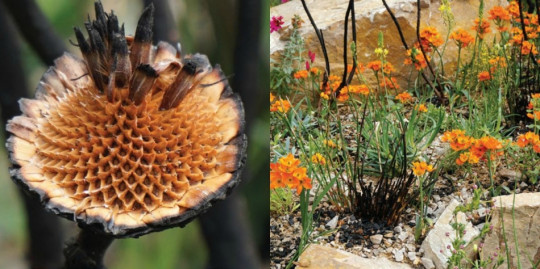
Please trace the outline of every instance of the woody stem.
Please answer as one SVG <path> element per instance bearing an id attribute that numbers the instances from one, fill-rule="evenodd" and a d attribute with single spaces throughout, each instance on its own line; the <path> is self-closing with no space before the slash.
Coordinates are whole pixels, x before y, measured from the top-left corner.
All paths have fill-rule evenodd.
<path id="1" fill-rule="evenodd" d="M 88 228 L 82 228 L 76 240 L 68 244 L 64 252 L 66 260 L 64 269 L 73 269 L 77 268 L 84 269 L 106 269 L 103 263 L 103 258 L 107 249 L 115 238 L 112 236 L 100 233 L 96 233 Z"/>

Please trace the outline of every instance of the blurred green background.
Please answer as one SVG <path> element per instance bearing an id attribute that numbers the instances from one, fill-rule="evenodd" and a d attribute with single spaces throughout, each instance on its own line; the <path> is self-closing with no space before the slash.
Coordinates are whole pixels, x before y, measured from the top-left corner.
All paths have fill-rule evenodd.
<path id="1" fill-rule="evenodd" d="M 260 61 L 259 73 L 261 78 L 259 87 L 253 90 L 258 92 L 260 97 L 256 100 L 244 100 L 244 102 L 256 102 L 259 109 L 253 122 L 249 134 L 248 162 L 245 169 L 250 178 L 234 191 L 242 193 L 245 197 L 252 231 L 245 232 L 251 232 L 262 254 L 263 266 L 267 268 L 268 254 L 264 254 L 268 240 L 268 171 L 269 146 L 268 97 L 269 73 L 268 69 L 269 41 L 268 25 L 269 19 L 268 0 L 261 0 L 263 9 L 261 18 L 261 45 L 259 49 Z M 236 34 L 229 29 L 236 29 L 236 13 L 238 2 L 234 0 L 214 1 L 184 0 L 186 1 L 169 1 L 179 32 L 183 53 L 201 52 L 208 55 L 212 63 L 219 63 L 227 76 L 233 74 L 233 53 Z M 182 229 L 176 228 L 144 236 L 138 239 L 128 239 L 116 240 L 108 251 L 104 262 L 111 268 L 204 268 L 209 257 L 205 241 L 201 234 L 197 219 Z M 4 147 L 1 148 L 0 157 L 0 268 L 26 268 L 25 253 L 26 247 L 25 222 L 22 204 L 15 186 L 10 179 L 8 170 L 9 164 Z M 73 34 L 73 26 L 82 27 L 88 13 L 93 17 L 93 1 L 51 0 L 36 0 L 72 53 L 80 55 L 76 47 L 69 45 L 68 40 L 76 40 Z M 125 23 L 126 34 L 133 34 L 138 17 L 142 10 L 142 1 L 114 0 L 102 0 L 106 11 L 114 10 L 120 21 Z M 28 45 L 21 39 L 24 65 L 31 97 L 41 76 L 48 67 L 44 66 Z M 66 220 L 63 224 L 67 231 L 66 238 L 72 236 L 75 229 L 74 224 Z M 0 137 L 1 145 L 5 144 L 5 137 Z M 1 123 L 3 129 L 6 123 Z M 212 17 L 219 21 L 212 21 Z"/>

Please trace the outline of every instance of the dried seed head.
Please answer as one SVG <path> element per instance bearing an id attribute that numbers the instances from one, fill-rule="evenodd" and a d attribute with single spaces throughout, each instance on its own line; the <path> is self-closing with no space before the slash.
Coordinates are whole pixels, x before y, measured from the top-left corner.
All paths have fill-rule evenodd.
<path id="1" fill-rule="evenodd" d="M 222 199 L 231 188 L 237 184 L 241 167 L 245 158 L 246 139 L 243 131 L 244 119 L 242 102 L 232 91 L 218 66 L 212 69 L 206 56 L 198 54 L 181 57 L 175 48 L 164 42 L 151 46 L 153 6 L 146 8 L 139 22 L 135 37 L 125 37 L 115 14 L 105 14 L 100 2 L 96 2 L 96 20 L 87 23 L 88 41 L 77 27 L 75 32 L 84 60 L 79 59 L 67 53 L 55 61 L 55 65 L 44 74 L 38 86 L 35 99 L 21 99 L 20 104 L 23 114 L 10 120 L 6 129 L 13 134 L 6 142 L 14 165 L 11 171 L 18 183 L 33 193 L 37 193 L 47 208 L 58 214 L 76 221 L 80 224 L 118 237 L 137 236 L 173 226 L 183 225 L 207 208 L 215 199 Z"/>

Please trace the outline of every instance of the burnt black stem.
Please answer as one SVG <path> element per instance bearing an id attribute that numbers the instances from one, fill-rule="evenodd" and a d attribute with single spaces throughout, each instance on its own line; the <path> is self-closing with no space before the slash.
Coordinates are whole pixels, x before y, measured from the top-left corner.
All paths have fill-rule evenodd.
<path id="1" fill-rule="evenodd" d="M 410 49 L 409 48 L 403 34 L 403 32 L 399 23 L 385 0 L 382 0 L 383 4 L 390 15 L 392 20 L 394 23 L 398 31 L 401 40 L 406 50 Z M 428 78 L 422 70 L 420 70 L 420 73 L 425 82 L 433 89 L 441 101 L 442 103 L 444 100 L 444 95 L 436 88 L 434 86 L 430 79 Z M 420 4 L 418 0 L 417 4 L 418 8 L 417 23 L 417 32 L 419 26 L 420 14 L 419 10 L 420 8 Z M 427 59 L 427 57 L 424 53 L 424 57 L 430 68 L 431 68 Z"/>
<path id="2" fill-rule="evenodd" d="M 518 4 L 519 12 L 521 23 L 520 22 L 523 34 L 524 40 L 524 41 L 528 41 L 529 40 L 525 27 L 523 12 L 522 8 L 522 4 L 521 0 L 518 0 L 517 2 Z M 532 61 L 535 66 L 538 66 L 538 64 L 536 61 L 534 54 L 531 52 L 529 55 Z M 523 46 L 523 44 L 520 45 Z"/>
<path id="3" fill-rule="evenodd" d="M 385 0 L 382 0 L 383 4 L 385 7 L 395 25 L 397 29 L 401 40 L 406 50 L 410 49 L 409 48 L 406 42 L 401 28 L 399 23 L 398 23 L 397 19 L 390 8 Z"/>
<path id="4" fill-rule="evenodd" d="M 55 269 L 60 267 L 62 263 L 62 256 L 61 252 L 63 240 L 63 234 L 60 228 L 59 218 L 52 214 L 45 211 L 39 201 L 28 195 L 21 190 L 20 194 L 25 210 L 27 230 L 27 239 L 28 244 L 26 254 L 29 268 Z M 15 26 L 8 14 L 3 2 L 0 1 L 0 41 L 0 59 L 2 59 L 2 65 L 0 65 L 0 97 L 1 117 L 4 123 L 15 116 L 21 113 L 17 101 L 23 97 L 28 97 L 26 78 L 23 67 L 21 57 L 21 45 L 18 39 Z M 5 137 L 9 136 L 6 132 Z"/>
<path id="5" fill-rule="evenodd" d="M 325 61 L 325 73 L 323 79 L 323 84 L 322 82 L 323 89 L 325 89 L 328 83 L 328 78 L 330 74 L 330 68 L 329 61 L 325 44 L 323 35 L 321 30 L 317 28 L 314 19 L 313 19 L 305 2 L 305 0 L 301 0 L 304 9 L 313 27 L 318 38 L 319 42 L 321 45 L 321 47 Z"/>
<path id="6" fill-rule="evenodd" d="M 420 41 L 420 27 L 421 13 L 421 9 L 420 0 L 417 0 L 417 15 L 416 34 L 420 49 L 422 51 L 424 59 L 434 79 L 437 84 L 437 88 L 432 84 L 431 80 L 427 79 L 426 75 L 422 72 L 423 77 L 428 83 L 438 97 L 441 102 L 444 103 L 444 97 L 443 92 L 439 89 L 440 85 L 437 81 L 437 76 L 434 71 L 428 58 L 424 48 L 423 47 Z"/>
<path id="7" fill-rule="evenodd" d="M 4 0 L 4 3 L 16 23 L 19 30 L 24 37 L 45 64 L 50 66 L 54 64 L 54 59 L 62 55 L 64 51 L 67 51 L 66 47 L 62 40 L 55 32 L 53 28 L 36 3 L 32 0 Z"/>
<path id="8" fill-rule="evenodd" d="M 350 0 L 346 13 L 345 18 L 344 32 L 343 47 L 344 51 L 343 55 L 344 69 L 343 75 L 341 83 L 336 91 L 335 97 L 339 96 L 342 88 L 349 84 L 352 79 L 355 72 L 356 66 L 356 62 L 353 58 L 353 64 L 351 72 L 348 77 L 347 70 L 348 62 L 347 55 L 348 47 L 347 49 L 348 25 L 348 20 L 350 15 L 351 17 L 352 24 L 351 26 L 353 30 L 352 32 L 353 36 L 353 42 L 356 42 L 356 37 L 354 13 L 354 1 Z"/>
<path id="9" fill-rule="evenodd" d="M 355 47 L 355 54 L 357 50 L 356 45 L 356 23 L 355 18 L 354 1 L 350 0 L 349 5 L 349 7 L 351 11 L 352 37 L 352 41 Z M 351 72 L 348 77 L 347 84 L 350 84 L 354 76 L 356 70 L 357 64 L 356 58 L 356 54 L 354 55 L 353 56 L 353 64 Z"/>
<path id="10" fill-rule="evenodd" d="M 68 244 L 64 251 L 64 254 L 66 258 L 64 269 L 104 269 L 106 268 L 103 263 L 103 258 L 107 249 L 113 241 L 115 237 L 101 233 L 97 233 L 88 228 L 82 228 L 78 236 L 75 240 Z"/>

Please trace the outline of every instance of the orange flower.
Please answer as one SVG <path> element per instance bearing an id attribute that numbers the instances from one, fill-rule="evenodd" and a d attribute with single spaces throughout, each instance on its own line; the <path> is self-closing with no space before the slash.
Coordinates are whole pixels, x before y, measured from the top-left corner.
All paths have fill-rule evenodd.
<path id="1" fill-rule="evenodd" d="M 381 61 L 379 60 L 375 61 L 373 61 L 368 63 L 366 67 L 373 70 L 374 72 L 378 72 L 380 69 L 381 71 L 381 69 L 383 65 Z"/>
<path id="2" fill-rule="evenodd" d="M 409 57 L 404 60 L 404 64 L 409 65 L 414 63 L 416 70 L 421 70 L 427 67 L 427 63 L 426 59 L 421 51 L 422 50 L 416 49 L 418 48 L 415 48 L 407 50 L 407 54 Z M 429 55 L 427 58 L 428 62 L 430 60 Z"/>
<path id="3" fill-rule="evenodd" d="M 506 6 L 506 10 L 510 13 L 511 16 L 515 18 L 519 18 L 520 17 L 519 12 L 519 7 L 516 1 L 511 1 L 507 7 Z"/>
<path id="4" fill-rule="evenodd" d="M 519 135 L 517 138 L 517 140 L 516 144 L 520 147 L 522 148 L 528 145 L 528 144 L 535 145 L 540 143 L 540 136 L 532 132 L 527 132 L 527 133 Z"/>
<path id="5" fill-rule="evenodd" d="M 412 96 L 407 92 L 403 92 L 399 94 L 395 97 L 395 99 L 401 101 L 399 102 L 404 103 L 408 102 L 412 100 Z"/>
<path id="6" fill-rule="evenodd" d="M 280 100 L 276 100 L 276 101 L 270 105 L 270 111 L 273 112 L 277 112 L 286 113 L 290 110 L 291 106 L 290 102 L 287 100 Z"/>
<path id="7" fill-rule="evenodd" d="M 509 42 L 515 45 L 518 45 L 522 43 L 523 39 L 524 39 L 522 30 L 520 28 L 516 27 L 512 27 L 510 31 L 511 35 L 512 34 L 511 38 Z"/>
<path id="8" fill-rule="evenodd" d="M 335 75 L 330 75 L 328 78 L 329 81 L 332 82 L 341 81 L 341 78 Z"/>
<path id="9" fill-rule="evenodd" d="M 417 110 L 419 112 L 426 112 L 428 111 L 427 107 L 423 104 L 420 104 L 415 106 L 415 110 Z"/>
<path id="10" fill-rule="evenodd" d="M 270 94 L 270 103 L 273 103 L 275 99 L 275 97 L 271 92 Z"/>
<path id="11" fill-rule="evenodd" d="M 295 79 L 304 79 L 308 77 L 308 71 L 306 70 L 300 70 L 296 72 L 295 72 L 293 76 L 294 76 Z"/>
<path id="12" fill-rule="evenodd" d="M 394 89 L 398 89 L 400 88 L 395 78 L 391 78 L 389 79 L 388 77 L 384 77 L 384 81 L 380 83 L 380 86 L 383 88 Z"/>
<path id="13" fill-rule="evenodd" d="M 431 165 L 429 165 L 425 162 L 413 162 L 412 164 L 413 166 L 412 171 L 413 169 L 413 174 L 415 174 L 417 176 L 422 176 L 427 172 L 432 172 L 433 170 L 433 166 Z"/>
<path id="14" fill-rule="evenodd" d="M 488 150 L 497 150 L 502 149 L 502 143 L 498 140 L 495 138 L 489 136 L 485 136 L 479 139 L 479 140 L 482 146 L 486 148 Z"/>
<path id="15" fill-rule="evenodd" d="M 349 95 L 345 92 L 342 91 L 346 88 L 342 88 L 344 89 L 342 90 L 337 98 L 338 101 L 340 102 L 344 102 L 348 100 L 349 99 Z"/>
<path id="16" fill-rule="evenodd" d="M 431 52 L 433 47 L 434 48 L 435 48 L 443 44 L 444 42 L 436 28 L 432 27 L 424 27 L 420 32 L 420 44 L 425 51 L 427 52 Z"/>
<path id="17" fill-rule="evenodd" d="M 493 58 L 488 61 L 491 67 L 490 69 L 491 73 L 493 73 L 495 72 L 497 68 L 503 68 L 507 66 L 505 58 L 497 56 Z"/>
<path id="18" fill-rule="evenodd" d="M 315 67 L 311 67 L 310 69 L 310 73 L 317 75 L 321 74 L 320 73 L 320 70 L 319 69 Z"/>
<path id="19" fill-rule="evenodd" d="M 383 67 L 383 72 L 388 75 L 391 74 L 391 73 L 396 71 L 392 64 L 390 62 L 386 62 Z"/>
<path id="20" fill-rule="evenodd" d="M 536 94 L 531 94 L 531 98 L 534 99 L 540 99 L 540 93 L 534 93 Z"/>
<path id="21" fill-rule="evenodd" d="M 478 32 L 478 37 L 481 39 L 483 39 L 485 34 L 489 33 L 491 31 L 490 27 L 490 23 L 486 20 L 483 17 L 481 21 L 477 17 L 474 22 L 475 26 L 472 27 L 472 29 Z"/>
<path id="22" fill-rule="evenodd" d="M 369 89 L 365 84 L 360 84 L 362 85 L 355 85 L 349 86 L 349 92 L 352 93 L 356 93 L 364 95 L 369 95 L 370 90 Z"/>
<path id="23" fill-rule="evenodd" d="M 527 113 L 527 117 L 535 120 L 540 120 L 540 110 L 536 111 L 531 112 L 533 113 Z"/>
<path id="24" fill-rule="evenodd" d="M 529 55 L 531 52 L 533 55 L 537 55 L 538 53 L 537 49 L 534 43 L 532 43 L 528 41 L 524 41 L 522 42 L 521 53 L 523 55 Z"/>
<path id="25" fill-rule="evenodd" d="M 487 17 L 491 20 L 500 21 L 510 21 L 511 17 L 510 18 L 510 13 L 504 8 L 500 6 L 495 6 L 487 13 L 489 13 L 489 17 Z"/>
<path id="26" fill-rule="evenodd" d="M 456 151 L 465 150 L 469 148 L 474 141 L 474 139 L 466 135 L 464 131 L 459 129 L 455 129 L 451 131 L 446 131 L 441 138 L 442 143 L 443 142 L 449 142 L 452 149 Z"/>
<path id="27" fill-rule="evenodd" d="M 290 153 L 285 157 L 280 158 L 277 163 L 270 163 L 270 189 L 289 187 L 288 188 L 295 189 L 299 195 L 303 188 L 304 189 L 311 189 L 311 179 L 307 175 L 307 169 L 299 166 L 300 160 L 297 159 Z"/>
<path id="28" fill-rule="evenodd" d="M 454 40 L 458 46 L 459 47 L 465 48 L 466 47 L 470 44 L 474 42 L 474 37 L 471 35 L 466 31 L 462 29 L 457 29 L 457 30 L 451 33 L 449 37 L 449 38 Z"/>
<path id="29" fill-rule="evenodd" d="M 490 75 L 489 71 L 483 71 L 478 74 L 478 80 L 481 82 L 486 81 L 491 79 L 491 75 Z"/>

